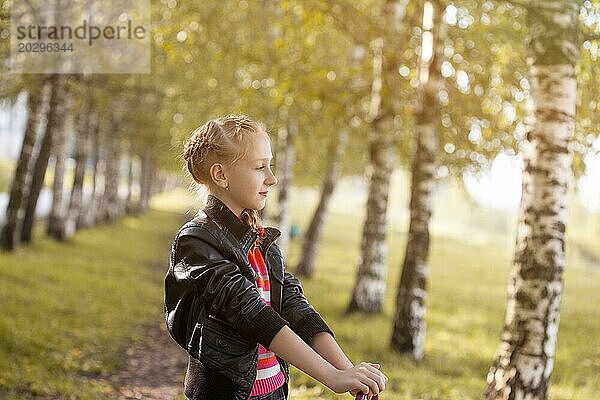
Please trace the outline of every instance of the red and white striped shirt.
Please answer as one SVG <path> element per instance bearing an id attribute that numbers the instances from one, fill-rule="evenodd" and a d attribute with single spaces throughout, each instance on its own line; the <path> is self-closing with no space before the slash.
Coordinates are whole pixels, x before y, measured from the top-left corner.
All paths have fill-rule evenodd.
<path id="1" fill-rule="evenodd" d="M 258 355 L 257 375 L 250 395 L 255 396 L 269 393 L 281 387 L 285 383 L 285 378 L 275 354 L 259 344 Z M 258 247 L 254 247 L 248 251 L 248 258 L 253 270 L 257 273 L 258 277 L 256 281 L 256 285 L 263 300 L 267 305 L 270 305 L 271 296 L 269 276 L 265 261 Z"/>

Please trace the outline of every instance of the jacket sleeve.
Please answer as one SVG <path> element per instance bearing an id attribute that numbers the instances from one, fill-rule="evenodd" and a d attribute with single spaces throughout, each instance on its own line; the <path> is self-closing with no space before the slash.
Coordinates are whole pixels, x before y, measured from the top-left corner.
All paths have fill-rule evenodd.
<path id="1" fill-rule="evenodd" d="M 314 335 L 321 332 L 326 332 L 334 336 L 332 331 L 314 308 L 304 296 L 302 287 L 299 281 L 292 274 L 285 272 L 284 277 L 282 301 L 282 316 L 290 323 L 290 328 L 308 344 Z"/>
<path id="2" fill-rule="evenodd" d="M 199 295 L 201 302 L 206 308 L 207 313 L 225 321 L 245 338 L 260 343 L 268 349 L 273 338 L 287 323 L 275 310 L 263 302 L 253 282 L 243 276 L 238 266 L 231 261 L 224 258 L 211 242 L 215 240 L 208 231 L 203 230 L 202 237 L 197 234 L 180 236 L 177 243 L 177 257 L 179 261 L 172 270 L 176 281 L 183 285 L 192 285 Z"/>

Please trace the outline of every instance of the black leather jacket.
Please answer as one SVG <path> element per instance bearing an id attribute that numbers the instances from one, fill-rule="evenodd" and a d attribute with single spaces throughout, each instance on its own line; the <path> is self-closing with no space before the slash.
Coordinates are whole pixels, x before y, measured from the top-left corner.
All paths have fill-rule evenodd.
<path id="1" fill-rule="evenodd" d="M 271 285 L 271 306 L 267 306 L 262 300 L 255 284 L 256 277 L 247 257 L 248 250 L 253 246 L 258 236 L 257 230 L 244 224 L 217 197 L 209 196 L 206 207 L 196 217 L 181 228 L 173 243 L 169 269 L 165 278 L 165 316 L 168 330 L 175 341 L 189 353 L 190 357 L 185 385 L 186 396 L 191 399 L 248 399 L 256 376 L 258 342 L 268 349 L 273 338 L 284 325 L 289 325 L 306 343 L 318 332 L 333 333 L 305 298 L 299 281 L 285 270 L 280 248 L 273 242 L 281 235 L 276 228 L 265 227 L 266 236 L 260 246 L 268 268 Z M 286 376 L 286 391 L 289 372 L 287 362 L 278 359 Z"/>

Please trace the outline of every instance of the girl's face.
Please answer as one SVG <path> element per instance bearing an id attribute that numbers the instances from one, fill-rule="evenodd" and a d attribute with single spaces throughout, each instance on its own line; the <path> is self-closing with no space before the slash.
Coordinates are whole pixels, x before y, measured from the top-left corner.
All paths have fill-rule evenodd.
<path id="1" fill-rule="evenodd" d="M 248 150 L 245 156 L 232 165 L 224 166 L 225 172 L 227 177 L 230 190 L 221 192 L 225 198 L 221 199 L 239 217 L 242 211 L 246 209 L 261 210 L 265 205 L 270 187 L 276 184 L 277 180 L 272 171 L 271 167 L 272 155 L 270 143 L 266 135 L 260 133 L 251 135 L 247 138 L 248 142 Z"/>

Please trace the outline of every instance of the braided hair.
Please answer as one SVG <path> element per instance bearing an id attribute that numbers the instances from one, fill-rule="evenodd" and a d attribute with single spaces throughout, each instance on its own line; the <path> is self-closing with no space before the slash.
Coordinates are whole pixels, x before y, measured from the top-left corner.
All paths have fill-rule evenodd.
<path id="1" fill-rule="evenodd" d="M 247 139 L 248 135 L 259 133 L 267 134 L 263 124 L 254 121 L 244 115 L 229 115 L 215 119 L 210 120 L 192 132 L 189 137 L 184 143 L 183 159 L 185 160 L 187 169 L 195 184 L 207 187 L 212 186 L 212 180 L 210 176 L 210 168 L 214 163 L 233 164 L 245 156 L 248 150 Z M 245 209 L 239 218 L 246 224 L 255 227 L 260 225 L 260 218 L 257 210 Z"/>

